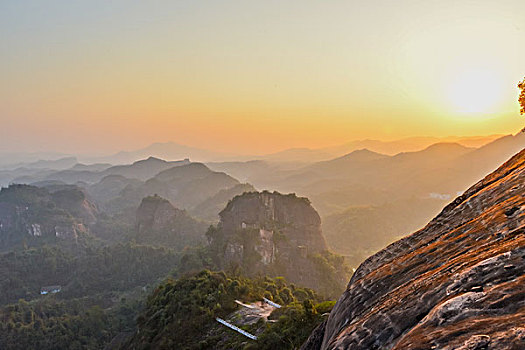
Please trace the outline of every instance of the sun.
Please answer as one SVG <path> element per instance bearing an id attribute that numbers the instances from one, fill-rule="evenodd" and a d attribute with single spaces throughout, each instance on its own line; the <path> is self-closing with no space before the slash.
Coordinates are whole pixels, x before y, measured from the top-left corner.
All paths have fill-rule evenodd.
<path id="1" fill-rule="evenodd" d="M 448 96 L 452 104 L 455 111 L 460 113 L 473 114 L 492 113 L 502 96 L 502 88 L 501 79 L 495 71 L 483 69 L 466 68 L 455 74 L 448 88 Z"/>

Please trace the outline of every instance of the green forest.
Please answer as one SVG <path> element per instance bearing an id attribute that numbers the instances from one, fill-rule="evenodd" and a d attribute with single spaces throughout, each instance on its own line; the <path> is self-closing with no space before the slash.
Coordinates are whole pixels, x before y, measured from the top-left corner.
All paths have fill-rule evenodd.
<path id="1" fill-rule="evenodd" d="M 167 349 L 176 348 L 199 349 L 291 349 L 299 347 L 315 327 L 325 319 L 334 302 L 319 294 L 319 290 L 329 291 L 332 297 L 342 290 L 341 278 L 348 270 L 342 257 L 327 251 L 310 254 L 303 261 L 310 263 L 320 287 L 318 291 L 285 280 L 281 275 L 286 269 L 273 267 L 266 273 L 248 273 L 248 265 L 219 266 L 217 252 L 207 242 L 210 232 L 221 226 L 190 217 L 187 211 L 174 207 L 171 202 L 157 195 L 145 197 L 133 214 L 128 210 L 110 215 L 91 202 L 90 194 L 76 186 L 52 184 L 44 187 L 13 185 L 0 191 L 0 280 L 0 349 Z M 243 323 L 243 308 L 235 300 L 245 303 L 260 303 L 264 298 L 280 304 L 282 308 L 273 310 L 240 327 L 258 336 L 260 341 L 253 341 L 216 322 L 215 316 Z M 257 230 L 252 230 L 255 234 L 245 236 L 255 265 L 262 257 L 252 249 L 263 247 Z M 288 194 L 287 200 L 304 205 L 311 205 L 305 200 Z M 288 240 L 283 233 L 276 231 L 275 240 Z"/>

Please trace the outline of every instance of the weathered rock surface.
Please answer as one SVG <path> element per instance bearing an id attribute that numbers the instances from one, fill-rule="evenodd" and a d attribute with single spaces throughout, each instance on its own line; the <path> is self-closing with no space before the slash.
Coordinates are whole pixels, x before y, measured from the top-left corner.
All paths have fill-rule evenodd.
<path id="1" fill-rule="evenodd" d="M 293 195 L 285 195 L 275 192 L 251 192 L 234 198 L 219 215 L 221 220 L 221 228 L 227 232 L 233 232 L 244 229 L 252 229 L 272 231 L 278 230 L 287 237 L 290 243 L 296 246 L 307 246 L 310 252 L 318 252 L 328 249 L 321 228 L 321 221 L 318 214 L 306 198 L 300 198 Z"/>
<path id="2" fill-rule="evenodd" d="M 325 323 L 319 326 L 302 349 L 525 349 L 525 151 L 524 149 L 497 170 L 473 186 L 449 205 L 423 229 L 391 245 L 369 258 L 359 267 Z"/>
<path id="3" fill-rule="evenodd" d="M 219 215 L 220 222 L 216 230 L 207 231 L 211 250 L 216 256 L 218 265 L 225 269 L 239 267 L 248 275 L 266 274 L 274 276 L 284 276 L 289 281 L 313 288 L 325 287 L 335 289 L 334 284 L 342 288 L 344 275 L 343 258 L 329 253 L 320 225 L 322 220 L 306 198 L 300 198 L 292 194 L 286 196 L 276 192 L 249 192 L 234 198 Z"/>

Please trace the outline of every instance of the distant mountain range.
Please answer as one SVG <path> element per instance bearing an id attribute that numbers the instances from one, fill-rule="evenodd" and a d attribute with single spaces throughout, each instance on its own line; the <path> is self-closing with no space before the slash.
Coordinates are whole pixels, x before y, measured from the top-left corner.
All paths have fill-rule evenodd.
<path id="1" fill-rule="evenodd" d="M 203 162 L 245 161 L 252 160 L 266 160 L 272 162 L 309 162 L 327 160 L 347 154 L 355 150 L 364 149 L 388 155 L 392 155 L 402 152 L 417 151 L 425 148 L 432 144 L 446 142 L 454 142 L 467 147 L 480 147 L 504 135 L 490 135 L 488 136 L 462 137 L 414 137 L 391 141 L 369 140 L 370 139 L 352 141 L 341 145 L 316 149 L 302 148 L 293 148 L 265 155 L 248 155 L 219 152 L 183 145 L 174 142 L 154 143 L 144 148 L 130 151 L 121 151 L 114 154 L 103 156 L 88 156 L 54 152 L 16 153 L 0 153 L 0 169 L 9 170 L 20 168 L 64 170 L 74 166 L 79 161 L 86 164 L 113 165 L 128 164 L 151 156 L 167 160 L 179 160 L 188 158 L 192 161 Z"/>
<path id="2" fill-rule="evenodd" d="M 262 159 L 270 161 L 284 161 L 307 162 L 327 160 L 332 158 L 339 157 L 357 150 L 363 149 L 387 155 L 394 155 L 403 152 L 412 152 L 421 150 L 433 144 L 440 143 L 456 143 L 464 146 L 477 148 L 489 143 L 503 136 L 504 135 L 491 135 L 487 136 L 463 137 L 456 136 L 439 138 L 435 137 L 414 137 L 391 141 L 387 141 L 373 140 L 369 139 L 352 141 L 342 145 L 317 149 L 299 148 L 290 149 L 260 157 Z"/>
<path id="3" fill-rule="evenodd" d="M 323 220 L 323 229 L 329 244 L 336 252 L 352 255 L 352 261 L 359 261 L 407 232 L 415 230 L 435 216 L 445 203 L 467 188 L 472 183 L 486 175 L 511 156 L 525 148 L 525 132 L 501 137 L 478 148 L 468 147 L 459 143 L 437 143 L 418 151 L 404 152 L 393 155 L 382 154 L 366 149 L 355 150 L 345 155 L 326 161 L 298 163 L 292 168 L 289 163 L 280 164 L 266 161 L 209 163 L 211 169 L 223 171 L 252 184 L 259 189 L 275 190 L 286 193 L 292 192 L 309 198 Z"/>
<path id="4" fill-rule="evenodd" d="M 127 164 L 135 161 L 153 156 L 154 157 L 169 160 L 191 159 L 193 161 L 201 162 L 219 160 L 243 159 L 244 160 L 249 159 L 241 155 L 217 152 L 199 148 L 183 145 L 173 142 L 167 142 L 165 143 L 154 143 L 144 148 L 131 151 L 122 151 L 111 155 L 100 157 L 82 158 L 83 161 L 90 163 L 94 162 L 98 163 Z"/>
<path id="5" fill-rule="evenodd" d="M 160 143 L 155 143 L 144 148 L 132 151 L 122 151 L 109 156 L 83 159 L 83 161 L 99 163 L 125 164 L 152 156 L 168 160 L 190 159 L 199 162 L 236 161 L 263 160 L 281 162 L 307 162 L 327 160 L 361 149 L 367 149 L 381 154 L 393 155 L 401 152 L 418 151 L 436 143 L 449 142 L 454 142 L 467 147 L 479 147 L 503 136 L 504 135 L 488 135 L 490 136 L 462 137 L 446 137 L 442 138 L 432 137 L 413 137 L 393 141 L 365 140 L 352 141 L 342 145 L 317 149 L 301 148 L 293 148 L 266 155 L 246 155 L 217 152 L 183 145 L 172 142 Z"/>
<path id="6" fill-rule="evenodd" d="M 187 210 L 190 215 L 211 222 L 217 220 L 217 214 L 230 199 L 239 194 L 256 189 L 294 193 L 308 197 L 323 219 L 322 224 L 329 245 L 339 253 L 352 254 L 356 262 L 407 232 L 416 229 L 432 218 L 445 203 L 514 154 L 525 148 L 525 132 L 514 135 L 467 138 L 449 138 L 451 142 L 440 142 L 427 145 L 434 138 L 416 138 L 387 142 L 368 140 L 353 142 L 333 149 L 311 150 L 290 150 L 246 161 L 236 160 L 222 162 L 194 163 L 193 155 L 211 159 L 224 159 L 230 156 L 170 143 L 158 144 L 133 152 L 122 152 L 112 157 L 93 159 L 94 163 L 77 163 L 77 159 L 69 157 L 46 161 L 35 161 L 14 169 L 0 170 L 0 185 L 5 186 L 11 183 L 19 183 L 46 186 L 70 184 L 84 188 L 99 206 L 112 215 L 122 212 L 132 216 L 142 198 L 156 194 L 165 198 L 178 208 Z M 132 158 L 145 155 L 142 159 L 119 165 L 111 165 Z M 169 160 L 159 159 L 158 154 L 164 155 Z"/>
<path id="7" fill-rule="evenodd" d="M 54 169 L 44 169 L 38 168 L 29 170 L 26 168 L 16 169 L 10 172 L 12 175 L 22 174 L 19 176 L 13 176 L 9 182 L 16 183 L 33 183 L 49 181 L 57 181 L 70 184 L 74 184 L 79 182 L 94 183 L 99 181 L 105 177 L 111 175 L 119 175 L 133 179 L 145 180 L 152 177 L 161 171 L 180 165 L 189 164 L 189 160 L 175 161 L 167 161 L 153 157 L 137 161 L 131 164 L 111 166 L 107 164 L 101 163 L 90 165 L 77 164 L 66 170 Z"/>

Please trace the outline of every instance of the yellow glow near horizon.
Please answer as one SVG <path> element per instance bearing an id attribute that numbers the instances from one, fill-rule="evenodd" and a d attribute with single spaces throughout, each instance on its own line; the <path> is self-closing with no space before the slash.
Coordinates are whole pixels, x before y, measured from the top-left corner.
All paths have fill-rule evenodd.
<path id="1" fill-rule="evenodd" d="M 105 1 L 0 1 L 0 152 L 46 150 L 67 150 L 71 152 L 105 153 L 138 148 L 157 141 L 168 141 L 226 152 L 269 153 L 292 147 L 324 147 L 366 138 L 389 140 L 413 136 L 466 136 L 514 133 L 523 128 L 523 118 L 519 117 L 516 83 L 525 76 L 525 43 L 525 0 L 481 1 L 442 1 L 382 0 L 365 2 L 345 1 L 244 1 L 230 0 L 203 2 L 186 0 L 153 2 Z"/>

